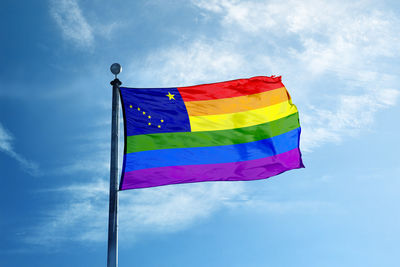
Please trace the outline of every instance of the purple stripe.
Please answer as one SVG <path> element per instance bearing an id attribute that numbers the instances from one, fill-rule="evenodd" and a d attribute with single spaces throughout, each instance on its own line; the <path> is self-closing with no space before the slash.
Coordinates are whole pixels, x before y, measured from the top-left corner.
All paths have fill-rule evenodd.
<path id="1" fill-rule="evenodd" d="M 264 158 L 253 160 L 229 163 L 174 166 L 143 169 L 125 173 L 122 181 L 121 190 L 152 187 L 173 184 L 212 181 L 239 181 L 264 179 L 292 169 L 303 168 L 304 166 L 301 159 L 301 154 L 298 148 L 287 152 Z"/>

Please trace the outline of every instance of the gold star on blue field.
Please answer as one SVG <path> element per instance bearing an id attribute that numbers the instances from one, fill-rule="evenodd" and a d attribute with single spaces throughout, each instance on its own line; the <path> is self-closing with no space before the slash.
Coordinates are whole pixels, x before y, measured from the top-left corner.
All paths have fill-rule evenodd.
<path id="1" fill-rule="evenodd" d="M 170 93 L 169 91 L 167 95 L 166 96 L 170 99 L 168 100 L 173 100 L 171 99 L 175 100 L 174 96 L 176 95 Z"/>
<path id="2" fill-rule="evenodd" d="M 188 114 L 183 100 L 177 88 L 148 88 L 144 89 L 132 88 L 127 88 L 121 87 L 120 89 L 123 100 L 126 125 L 126 136 L 156 133 L 177 132 L 190 132 L 190 124 Z"/>

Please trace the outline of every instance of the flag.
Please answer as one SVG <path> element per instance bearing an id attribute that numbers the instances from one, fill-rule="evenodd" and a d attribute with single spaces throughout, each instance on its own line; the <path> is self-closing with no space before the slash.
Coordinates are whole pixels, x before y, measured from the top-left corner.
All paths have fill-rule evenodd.
<path id="1" fill-rule="evenodd" d="M 292 102 L 289 94 L 281 81 L 281 77 L 270 77 L 260 76 L 247 79 L 241 79 L 217 83 L 175 88 L 120 88 L 124 120 L 125 141 L 123 165 L 120 190 L 151 187 L 172 184 L 211 181 L 223 181 L 254 180 L 267 178 L 289 170 L 304 167 L 299 149 L 300 127 L 297 108 Z"/>

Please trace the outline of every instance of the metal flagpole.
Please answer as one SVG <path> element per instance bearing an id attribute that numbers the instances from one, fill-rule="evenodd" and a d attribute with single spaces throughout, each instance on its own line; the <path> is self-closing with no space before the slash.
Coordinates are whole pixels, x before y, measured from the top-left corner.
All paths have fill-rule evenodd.
<path id="1" fill-rule="evenodd" d="M 115 75 L 115 79 L 109 83 L 113 86 L 112 109 L 112 119 L 111 142 L 111 149 L 110 172 L 110 186 L 109 209 L 109 218 L 108 241 L 107 267 L 118 267 L 118 222 L 117 218 L 118 204 L 118 150 L 119 128 L 119 87 L 122 83 L 118 80 L 117 76 L 121 71 L 122 69 L 119 63 L 113 63 L 110 68 L 111 72 Z"/>

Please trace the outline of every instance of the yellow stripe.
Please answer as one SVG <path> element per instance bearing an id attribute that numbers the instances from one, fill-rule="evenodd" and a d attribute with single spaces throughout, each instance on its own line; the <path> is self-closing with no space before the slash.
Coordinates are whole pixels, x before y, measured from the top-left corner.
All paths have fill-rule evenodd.
<path id="1" fill-rule="evenodd" d="M 189 116 L 191 127 L 191 132 L 204 131 L 210 131 L 232 129 L 239 128 L 256 125 L 276 120 L 287 116 L 297 112 L 296 106 L 289 100 L 284 102 L 262 108 L 248 111 L 233 113 L 216 115 L 196 116 Z"/>
<path id="2" fill-rule="evenodd" d="M 231 113 L 241 112 L 265 107 L 270 105 L 274 105 L 288 100 L 290 98 L 288 93 L 285 87 L 283 87 L 272 90 L 255 94 L 236 97 L 209 100 L 195 101 L 185 102 L 185 103 L 189 116 L 198 116 L 213 115 Z"/>

